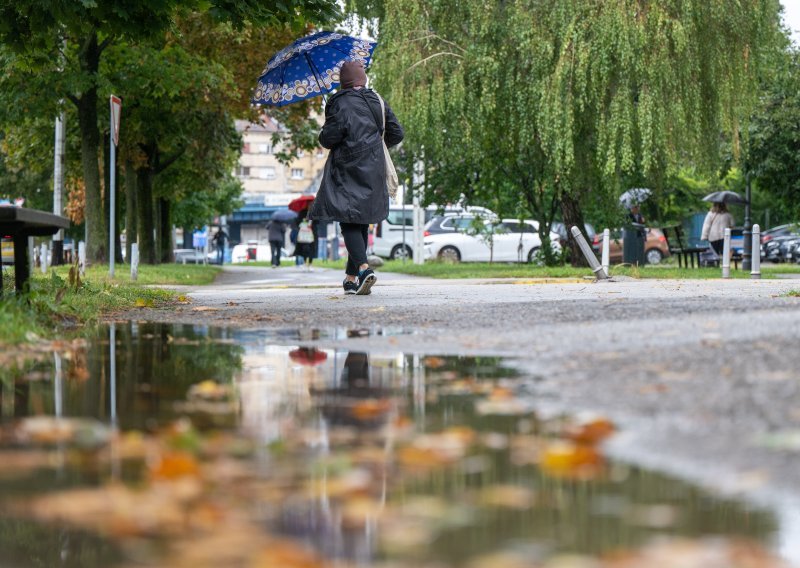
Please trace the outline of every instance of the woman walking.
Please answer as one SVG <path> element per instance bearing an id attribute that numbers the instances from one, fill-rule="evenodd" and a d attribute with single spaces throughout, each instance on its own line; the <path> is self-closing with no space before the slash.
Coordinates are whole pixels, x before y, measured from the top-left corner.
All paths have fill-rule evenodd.
<path id="1" fill-rule="evenodd" d="M 305 271 L 310 272 L 312 263 L 317 251 L 318 246 L 316 240 L 314 228 L 314 223 L 307 219 L 308 209 L 305 209 L 299 213 L 298 222 L 298 232 L 296 238 L 296 242 L 295 253 L 297 260 L 296 264 L 305 266 Z"/>
<path id="2" fill-rule="evenodd" d="M 376 92 L 366 87 L 367 78 L 361 61 L 346 61 L 340 71 L 341 89 L 327 102 L 324 127 L 319 136 L 320 145 L 330 150 L 319 191 L 310 211 L 309 218 L 326 221 L 339 221 L 348 255 L 348 259 L 343 287 L 345 294 L 368 295 L 377 278 L 367 261 L 367 252 L 369 225 L 380 222 L 388 216 L 389 198 L 386 182 L 386 171 L 382 137 L 388 147 L 401 143 L 404 136 L 403 130 L 391 109 Z"/>
<path id="3" fill-rule="evenodd" d="M 724 203 L 714 203 L 711 209 L 704 220 L 701 236 L 701 240 L 708 240 L 714 251 L 719 255 L 723 255 L 724 235 L 725 228 L 732 228 L 734 225 L 733 216 L 728 212 L 727 207 Z"/>

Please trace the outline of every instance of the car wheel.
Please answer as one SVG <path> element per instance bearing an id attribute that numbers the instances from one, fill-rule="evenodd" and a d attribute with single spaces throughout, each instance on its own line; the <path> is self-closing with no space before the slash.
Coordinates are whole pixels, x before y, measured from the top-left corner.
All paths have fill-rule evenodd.
<path id="1" fill-rule="evenodd" d="M 456 248 L 452 246 L 444 246 L 439 252 L 438 256 L 440 260 L 447 262 L 457 263 L 461 261 L 461 256 L 460 251 Z"/>
<path id="2" fill-rule="evenodd" d="M 390 259 L 395 260 L 412 259 L 413 255 L 411 248 L 407 245 L 400 244 L 395 246 L 391 251 L 390 255 Z"/>
<path id="3" fill-rule="evenodd" d="M 654 265 L 658 264 L 663 260 L 663 253 L 659 249 L 653 248 L 646 251 L 645 255 L 647 263 Z"/>
<path id="4" fill-rule="evenodd" d="M 527 263 L 536 263 L 541 264 L 541 259 L 539 254 L 540 252 L 540 247 L 533 247 L 529 252 L 527 256 Z"/>

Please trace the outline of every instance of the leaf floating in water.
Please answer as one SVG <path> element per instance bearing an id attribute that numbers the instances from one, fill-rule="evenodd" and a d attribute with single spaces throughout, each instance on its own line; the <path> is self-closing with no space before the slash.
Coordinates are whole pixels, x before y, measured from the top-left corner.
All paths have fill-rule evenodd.
<path id="1" fill-rule="evenodd" d="M 199 476 L 200 472 L 199 464 L 193 456 L 186 452 L 170 452 L 159 457 L 150 471 L 152 476 L 156 479 L 165 479 L 172 480 L 184 477 L 195 477 Z"/>
<path id="2" fill-rule="evenodd" d="M 604 418 L 597 418 L 567 428 L 566 433 L 567 437 L 580 444 L 596 445 L 609 437 L 615 432 L 615 428 L 612 422 Z"/>
<path id="3" fill-rule="evenodd" d="M 593 477 L 599 472 L 603 462 L 602 456 L 591 446 L 576 444 L 565 441 L 557 441 L 547 445 L 541 453 L 541 466 L 544 471 L 555 476 L 582 477 Z"/>

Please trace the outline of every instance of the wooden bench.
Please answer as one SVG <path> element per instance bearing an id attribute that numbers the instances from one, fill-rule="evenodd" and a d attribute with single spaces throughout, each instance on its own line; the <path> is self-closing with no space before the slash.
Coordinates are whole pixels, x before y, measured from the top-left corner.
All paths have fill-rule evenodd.
<path id="1" fill-rule="evenodd" d="M 701 247 L 689 247 L 684 244 L 683 230 L 681 226 L 674 226 L 670 227 L 662 227 L 661 229 L 666 239 L 670 254 L 676 256 L 678 260 L 679 267 L 689 268 L 690 263 L 692 268 L 695 268 L 695 262 L 698 269 L 700 266 L 700 254 L 708 249 Z"/>
<path id="2" fill-rule="evenodd" d="M 69 220 L 63 217 L 41 211 L 24 208 L 5 206 L 0 206 L 0 237 L 10 236 L 13 240 L 14 248 L 15 285 L 17 292 L 25 291 L 30 275 L 30 269 L 28 255 L 28 238 L 35 236 L 51 236 L 60 230 L 69 228 Z M 0 294 L 2 294 L 2 271 L 0 267 Z"/>

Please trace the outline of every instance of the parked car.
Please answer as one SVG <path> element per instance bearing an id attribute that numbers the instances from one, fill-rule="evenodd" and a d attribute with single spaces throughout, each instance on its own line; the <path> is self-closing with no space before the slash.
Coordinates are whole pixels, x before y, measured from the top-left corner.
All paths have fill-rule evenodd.
<path id="1" fill-rule="evenodd" d="M 645 259 L 648 264 L 658 264 L 665 258 L 670 256 L 669 246 L 663 232 L 659 229 L 655 228 L 648 228 L 645 243 Z M 609 247 L 609 261 L 613 264 L 623 262 L 623 241 L 621 229 L 612 229 Z M 592 246 L 596 253 L 600 254 L 602 250 L 603 233 L 599 233 L 594 236 Z"/>
<path id="2" fill-rule="evenodd" d="M 486 262 L 492 260 L 500 262 L 535 262 L 541 247 L 541 240 L 538 234 L 538 222 L 531 220 L 522 221 L 511 219 L 482 221 L 488 231 L 493 233 L 491 248 L 487 239 L 472 232 L 475 217 L 460 216 L 452 216 L 456 223 L 446 222 L 446 231 L 433 234 L 426 234 L 424 242 L 426 259 L 436 258 L 453 262 Z M 556 235 L 552 235 L 552 249 L 558 254 L 561 250 Z"/>
<path id="3" fill-rule="evenodd" d="M 777 237 L 796 235 L 800 234 L 800 224 L 796 223 L 791 223 L 778 226 L 762 231 L 761 236 L 761 241 L 762 245 Z"/>
<path id="4" fill-rule="evenodd" d="M 480 216 L 483 220 L 490 221 L 497 221 L 498 217 L 495 213 L 488 209 L 480 207 L 470 207 L 459 212 L 435 215 L 430 220 L 424 227 L 424 236 L 443 233 L 448 233 L 459 231 L 469 230 L 475 218 Z"/>
<path id="5" fill-rule="evenodd" d="M 773 237 L 768 241 L 762 244 L 761 249 L 762 253 L 761 256 L 764 261 L 779 263 L 792 260 L 793 247 L 791 251 L 789 249 L 790 244 L 800 239 L 800 235 L 785 235 Z"/>
<path id="6" fill-rule="evenodd" d="M 372 251 L 375 255 L 391 259 L 412 258 L 412 251 L 413 207 L 409 206 L 404 207 L 392 206 L 386 219 L 376 226 L 374 240 L 372 246 Z M 444 208 L 434 205 L 425 208 L 425 216 L 424 221 L 426 225 L 435 217 L 443 215 L 449 215 L 467 212 L 480 212 L 487 215 L 494 216 L 492 212 L 487 209 L 476 207 L 445 206 Z M 404 226 L 405 228 L 405 249 L 404 244 Z"/>

